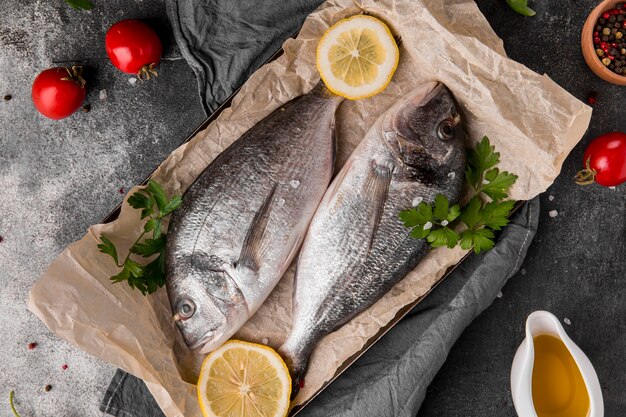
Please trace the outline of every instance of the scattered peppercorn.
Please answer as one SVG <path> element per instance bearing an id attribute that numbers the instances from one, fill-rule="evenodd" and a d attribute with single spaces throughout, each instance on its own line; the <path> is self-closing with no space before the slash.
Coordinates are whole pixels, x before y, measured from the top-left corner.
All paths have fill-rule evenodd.
<path id="1" fill-rule="evenodd" d="M 121 194 L 125 194 L 125 190 L 123 187 L 119 189 L 118 192 Z"/>
<path id="2" fill-rule="evenodd" d="M 604 66 L 619 75 L 626 75 L 626 25 L 624 24 L 626 17 L 626 2 L 620 2 L 612 9 L 604 12 L 598 20 L 594 29 L 592 38 L 596 54 Z"/>
<path id="3" fill-rule="evenodd" d="M 31 350 L 35 349 L 37 347 L 37 343 L 36 342 L 32 342 L 28 344 L 28 349 Z"/>
<path id="4" fill-rule="evenodd" d="M 44 387 L 45 392 L 47 392 L 51 391 L 52 387 L 53 386 L 49 384 Z"/>
<path id="5" fill-rule="evenodd" d="M 591 92 L 588 96 L 587 100 L 588 104 L 592 105 L 596 104 L 597 100 L 597 92 Z"/>
<path id="6" fill-rule="evenodd" d="M 12 99 L 12 95 L 8 94 L 3 97 L 4 101 L 10 101 Z"/>
<path id="7" fill-rule="evenodd" d="M 66 370 L 68 369 L 68 365 L 66 364 L 65 364 L 61 366 L 62 370 Z"/>
<path id="8" fill-rule="evenodd" d="M 0 238 L 0 243 L 2 243 L 4 239 L 1 235 Z"/>
<path id="9" fill-rule="evenodd" d="M 89 104 L 86 104 L 82 107 L 81 111 L 85 113 L 88 113 L 90 110 L 91 109 Z"/>

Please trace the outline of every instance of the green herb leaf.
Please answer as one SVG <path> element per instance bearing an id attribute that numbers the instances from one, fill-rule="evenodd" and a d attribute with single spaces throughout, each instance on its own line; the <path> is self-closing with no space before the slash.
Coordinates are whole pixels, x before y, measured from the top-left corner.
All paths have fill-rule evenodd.
<path id="1" fill-rule="evenodd" d="M 143 190 L 135 193 L 129 197 L 128 202 L 133 208 L 138 209 L 142 209 L 141 214 L 141 219 L 151 216 L 153 213 L 154 198 Z"/>
<path id="2" fill-rule="evenodd" d="M 486 136 L 472 149 L 468 150 L 467 157 L 467 168 L 465 174 L 466 178 L 471 186 L 478 191 L 481 187 L 481 179 L 483 172 L 495 166 L 499 163 L 500 154 L 495 151 L 495 147 L 490 144 L 489 140 Z"/>
<path id="3" fill-rule="evenodd" d="M 144 226 L 144 232 L 148 233 L 148 232 L 152 231 L 153 233 L 153 237 L 154 239 L 158 239 L 161 235 L 162 231 L 161 230 L 162 222 L 161 218 L 155 218 L 157 219 L 152 219 L 148 220 Z"/>
<path id="4" fill-rule="evenodd" d="M 537 13 L 534 10 L 528 7 L 528 1 L 526 0 L 506 0 L 508 5 L 516 12 L 522 15 L 527 16 L 533 16 Z"/>
<path id="5" fill-rule="evenodd" d="M 469 229 L 462 232 L 460 238 L 460 245 L 462 249 L 467 250 L 473 248 L 475 253 L 477 254 L 484 250 L 492 249 L 495 245 L 493 240 L 495 236 L 492 230 L 485 228 L 473 230 Z"/>
<path id="6" fill-rule="evenodd" d="M 166 235 L 162 234 L 158 239 L 147 239 L 142 243 L 137 243 L 129 250 L 133 253 L 140 255 L 144 257 L 149 257 L 156 254 L 164 251 L 166 242 Z"/>
<path id="7" fill-rule="evenodd" d="M 14 391 L 10 391 L 9 399 L 10 401 L 10 407 L 15 417 L 21 417 L 19 413 L 17 411 L 14 405 Z"/>
<path id="8" fill-rule="evenodd" d="M 469 229 L 473 229 L 479 225 L 482 220 L 482 216 L 480 212 L 482 203 L 479 197 L 475 196 L 470 200 L 464 208 L 462 213 L 460 216 L 461 221 L 466 224 Z"/>
<path id="9" fill-rule="evenodd" d="M 75 9 L 91 10 L 93 7 L 92 3 L 88 0 L 65 0 L 69 5 Z"/>
<path id="10" fill-rule="evenodd" d="M 158 208 L 161 216 L 162 216 L 167 206 L 168 202 L 165 192 L 161 185 L 156 182 L 150 179 L 148 183 L 148 188 L 147 188 L 150 192 L 155 201 Z"/>
<path id="11" fill-rule="evenodd" d="M 515 175 L 505 171 L 501 172 L 496 167 L 487 171 L 484 176 L 485 178 L 485 182 L 482 186 L 482 192 L 489 196 L 493 200 L 497 201 L 508 197 L 507 192 L 510 187 L 514 184 L 518 177 Z"/>
<path id="12" fill-rule="evenodd" d="M 459 204 L 455 205 L 450 208 L 445 220 L 446 220 L 450 223 L 454 221 L 459 217 L 461 213 L 461 209 L 459 205 L 457 205 Z"/>
<path id="13" fill-rule="evenodd" d="M 430 228 L 426 229 L 424 229 L 423 225 L 421 226 L 414 227 L 410 234 L 411 237 L 415 239 L 421 239 L 425 238 L 430 234 L 431 230 Z"/>
<path id="14" fill-rule="evenodd" d="M 165 207 L 161 216 L 165 216 L 168 215 L 174 211 L 181 205 L 182 201 L 182 196 L 176 195 L 169 201 Z"/>
<path id="15" fill-rule="evenodd" d="M 155 260 L 147 264 L 144 268 L 144 276 L 146 280 L 146 289 L 149 294 L 153 293 L 159 288 L 165 285 L 165 256 L 163 251 Z"/>
<path id="16" fill-rule="evenodd" d="M 445 220 L 448 214 L 449 204 L 448 200 L 445 196 L 441 194 L 437 194 L 435 198 L 433 214 L 436 219 L 440 220 Z"/>
<path id="17" fill-rule="evenodd" d="M 510 222 L 508 217 L 515 204 L 515 201 L 509 200 L 507 201 L 499 202 L 493 201 L 485 205 L 482 213 L 483 223 L 485 226 L 495 230 L 499 230 Z"/>
<path id="18" fill-rule="evenodd" d="M 427 236 L 427 240 L 431 245 L 433 247 L 437 247 L 446 246 L 450 248 L 455 247 L 459 239 L 459 235 L 451 229 L 447 227 L 444 227 L 432 230 Z"/>
<path id="19" fill-rule="evenodd" d="M 102 234 L 100 236 L 101 243 L 97 245 L 98 248 L 101 253 L 107 254 L 111 256 L 117 265 L 119 263 L 118 261 L 118 257 L 117 252 L 115 246 L 107 237 Z"/>

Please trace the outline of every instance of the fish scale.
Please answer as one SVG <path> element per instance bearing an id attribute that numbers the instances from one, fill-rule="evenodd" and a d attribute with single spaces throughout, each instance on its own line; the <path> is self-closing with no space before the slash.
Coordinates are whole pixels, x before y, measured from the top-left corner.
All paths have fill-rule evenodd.
<path id="1" fill-rule="evenodd" d="M 312 91 L 280 107 L 245 133 L 211 163 L 185 193 L 182 205 L 173 215 L 169 227 L 166 251 L 166 285 L 174 318 L 187 346 L 203 353 L 213 350 L 235 333 L 263 302 L 277 283 L 295 256 L 311 219 L 331 179 L 335 152 L 334 114 L 342 99 L 329 93 L 320 82 Z"/>
<path id="2" fill-rule="evenodd" d="M 312 220 L 298 261 L 293 300 L 292 328 L 285 342 L 279 349 L 292 374 L 294 396 L 298 390 L 307 368 L 310 354 L 323 337 L 336 330 L 377 301 L 412 270 L 430 250 L 426 241 L 413 239 L 398 217 L 400 211 L 410 207 L 416 198 L 431 204 L 439 192 L 455 205 L 461 194 L 465 164 L 464 136 L 459 111 L 450 91 L 440 83 L 428 83 L 421 86 L 398 102 L 377 120 L 348 160 L 326 193 Z"/>

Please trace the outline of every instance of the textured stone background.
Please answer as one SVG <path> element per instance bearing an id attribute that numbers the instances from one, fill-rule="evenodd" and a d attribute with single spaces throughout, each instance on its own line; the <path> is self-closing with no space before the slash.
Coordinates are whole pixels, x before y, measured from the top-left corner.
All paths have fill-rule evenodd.
<path id="1" fill-rule="evenodd" d="M 144 179 L 204 118 L 197 96 L 195 79 L 173 44 L 162 0 L 95 0 L 96 8 L 90 12 L 72 10 L 61 0 L 0 0 L 0 97 L 11 93 L 12 101 L 0 101 L 0 234 L 4 239 L 0 244 L 0 349 L 6 356 L 0 369 L 0 414 L 9 416 L 8 392 L 14 388 L 21 416 L 102 416 L 97 407 L 115 369 L 52 336 L 25 307 L 29 287 L 64 246 L 81 237 L 89 225 L 99 222 L 121 199 L 120 188 L 126 189 Z M 600 92 L 589 133 L 566 161 L 561 177 L 542 198 L 543 211 L 538 234 L 521 272 L 503 290 L 503 296 L 463 334 L 431 388 L 419 416 L 515 416 L 509 393 L 509 368 L 515 350 L 523 338 L 523 321 L 532 310 L 547 309 L 572 323 L 565 328 L 595 364 L 604 390 L 607 416 L 626 415 L 626 365 L 622 356 L 626 350 L 626 245 L 626 188 L 576 187 L 570 179 L 579 167 L 584 146 L 596 135 L 606 131 L 626 129 L 624 89 L 604 83 L 588 71 L 579 52 L 579 31 L 593 0 L 547 0 L 532 2 L 539 15 L 529 19 L 514 14 L 499 0 L 479 0 L 479 5 L 501 38 L 510 56 L 539 72 L 545 72 L 582 100 L 593 90 Z M 107 60 L 102 41 L 108 26 L 124 18 L 146 18 L 159 32 L 165 43 L 165 59 L 160 66 L 160 78 L 146 83 L 129 84 L 130 76 L 117 71 Z M 40 116 L 31 105 L 30 86 L 38 71 L 57 64 L 78 63 L 85 66 L 90 87 L 86 102 L 91 105 L 90 113 L 80 113 L 61 121 L 50 121 Z M 106 90 L 108 99 L 99 100 L 99 90 Z M 27 350 L 28 342 L 38 342 L 36 350 Z M 550 209 L 560 212 L 554 219 L 548 216 Z M 53 384 L 53 389 L 45 394 L 43 386 Z"/>
<path id="2" fill-rule="evenodd" d="M 163 1 L 120 0 L 94 1 L 96 7 L 90 12 L 72 10 L 63 0 L 0 0 L 0 97 L 10 93 L 14 98 L 7 102 L 0 100 L 0 209 L 0 234 L 4 239 L 0 245 L 0 350 L 6 354 L 0 365 L 0 416 L 10 416 L 8 393 L 14 388 L 22 416 L 53 416 L 76 417 L 101 416 L 98 406 L 115 369 L 53 336 L 35 316 L 26 310 L 25 303 L 30 286 L 64 247 L 81 237 L 89 225 L 99 222 L 124 196 L 118 191 L 140 182 L 204 119 L 193 74 L 177 50 L 167 20 Z M 159 67 L 160 76 L 150 82 L 129 84 L 130 75 L 122 73 L 111 65 L 104 49 L 104 36 L 109 26 L 125 17 L 147 19 L 158 31 L 164 41 L 165 59 Z M 48 120 L 36 113 L 30 98 L 31 83 L 38 72 L 48 67 L 78 62 L 85 67 L 89 90 L 86 102 L 91 105 L 90 113 L 79 113 L 60 121 Z M 34 341 L 40 345 L 34 350 L 27 350 L 27 344 Z M 99 100 L 100 90 L 106 90 L 108 99 Z M 46 384 L 54 386 L 50 392 L 43 392 Z"/>

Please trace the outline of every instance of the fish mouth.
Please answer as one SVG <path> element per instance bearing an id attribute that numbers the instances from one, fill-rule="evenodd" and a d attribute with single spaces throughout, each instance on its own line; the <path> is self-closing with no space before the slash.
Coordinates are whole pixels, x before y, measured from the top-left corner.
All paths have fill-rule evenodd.
<path id="1" fill-rule="evenodd" d="M 202 336 L 196 339 L 196 341 L 191 343 L 192 344 L 188 344 L 189 349 L 194 350 L 201 348 L 203 348 L 210 342 L 214 340 L 214 333 L 213 331 L 209 331 Z"/>
<path id="2" fill-rule="evenodd" d="M 428 103 L 439 93 L 442 88 L 444 88 L 444 84 L 437 81 L 432 81 L 424 84 L 413 96 L 408 99 L 411 101 L 418 107 L 422 107 Z"/>

